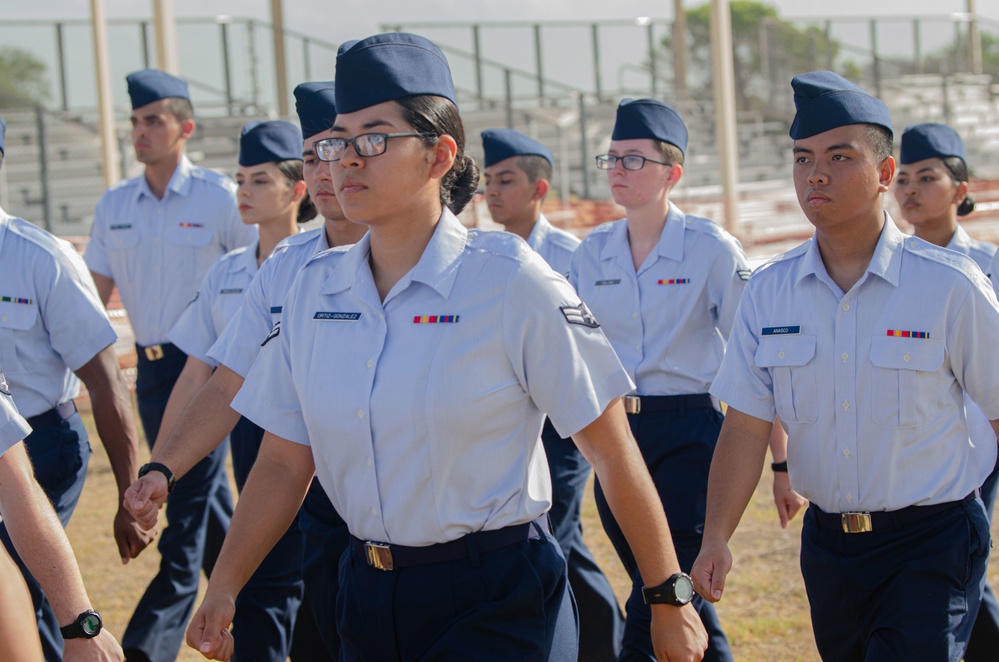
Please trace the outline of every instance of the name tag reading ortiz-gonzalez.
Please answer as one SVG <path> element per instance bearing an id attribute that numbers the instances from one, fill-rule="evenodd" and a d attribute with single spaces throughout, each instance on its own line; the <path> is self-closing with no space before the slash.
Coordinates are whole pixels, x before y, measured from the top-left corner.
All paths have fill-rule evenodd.
<path id="1" fill-rule="evenodd" d="M 761 333 L 763 336 L 784 335 L 794 335 L 800 333 L 800 326 L 782 326 L 778 327 L 763 327 Z"/>
<path id="2" fill-rule="evenodd" d="M 314 320 L 327 321 L 358 321 L 361 316 L 361 312 L 329 312 L 317 311 L 314 316 Z"/>

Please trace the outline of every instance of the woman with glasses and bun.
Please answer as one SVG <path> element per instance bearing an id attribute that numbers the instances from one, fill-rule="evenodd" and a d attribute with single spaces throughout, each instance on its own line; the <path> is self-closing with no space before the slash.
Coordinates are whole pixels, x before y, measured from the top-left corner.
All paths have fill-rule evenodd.
<path id="1" fill-rule="evenodd" d="M 969 176 L 963 141 L 957 132 L 949 126 L 938 123 L 923 123 L 906 127 L 901 137 L 899 165 L 895 180 L 894 193 L 902 218 L 913 226 L 915 236 L 936 245 L 968 255 L 996 283 L 995 265 L 991 264 L 997 252 L 997 245 L 971 238 L 958 222 L 958 218 L 970 214 L 974 209 L 974 201 L 969 195 Z M 990 585 L 986 582 L 982 603 L 975 622 L 964 658 L 966 662 L 994 659 L 999 646 L 999 604 Z M 965 396 L 966 417 L 972 444 L 977 446 L 997 443 L 996 436 L 986 416 L 977 405 Z M 991 522 L 993 516 L 999 473 L 999 461 L 981 486 L 981 496 Z"/>
<path id="2" fill-rule="evenodd" d="M 606 172 L 614 201 L 625 209 L 626 218 L 596 227 L 573 254 L 569 280 L 597 319 L 636 387 L 624 399 L 628 421 L 658 491 L 657 507 L 665 510 L 682 571 L 689 572 L 698 553 L 704 524 L 708 472 L 723 417 L 708 391 L 721 362 L 735 313 L 750 270 L 740 244 L 713 221 L 683 213 L 668 197 L 681 178 L 688 136 L 685 124 L 676 109 L 656 99 L 625 99 L 619 104 L 608 153 L 596 157 L 597 166 Z M 655 616 L 650 611 L 634 549 L 624 535 L 619 514 L 610 507 L 606 481 L 598 474 L 594 493 L 602 523 L 632 581 L 620 660 L 651 660 L 655 653 L 649 627 Z M 706 660 L 732 660 L 732 653 L 713 607 L 696 595 L 693 600 L 709 636 Z"/>
<path id="3" fill-rule="evenodd" d="M 479 172 L 464 150 L 464 134 L 447 60 L 438 48 L 420 36 L 392 33 L 342 45 L 336 61 L 336 120 L 329 139 L 316 143 L 317 156 L 329 160 L 335 192 L 349 220 L 367 225 L 368 234 L 352 248 L 319 254 L 302 268 L 284 304 L 281 323 L 265 343 L 232 406 L 267 430 L 202 605 L 188 629 L 188 643 L 209 658 L 228 659 L 234 636 L 228 630 L 238 589 L 294 517 L 314 471 L 354 537 L 341 559 L 337 619 L 342 659 L 386 661 L 424 659 L 575 660 L 577 635 L 564 558 L 545 525 L 551 490 L 540 434 L 546 412 L 562 435 L 572 435 L 604 482 L 609 501 L 631 543 L 652 598 L 673 601 L 653 607 L 654 638 L 660 659 L 699 660 L 707 642 L 679 569 L 651 480 L 630 437 L 620 396 L 633 387 L 596 321 L 566 282 L 517 236 L 466 230 L 456 218 L 475 190 Z"/>

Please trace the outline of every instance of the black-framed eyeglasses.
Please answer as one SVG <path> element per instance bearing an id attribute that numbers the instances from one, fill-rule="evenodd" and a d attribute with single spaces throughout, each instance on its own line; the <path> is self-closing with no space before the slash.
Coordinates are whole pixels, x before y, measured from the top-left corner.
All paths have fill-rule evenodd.
<path id="1" fill-rule="evenodd" d="M 595 156 L 597 168 L 604 170 L 609 170 L 613 169 L 619 160 L 625 170 L 635 171 L 643 169 L 646 162 L 650 162 L 666 166 L 672 166 L 673 164 L 666 162 L 658 161 L 638 155 L 628 155 L 621 157 L 608 154 Z"/>
<path id="2" fill-rule="evenodd" d="M 348 145 L 353 144 L 356 153 L 362 157 L 371 157 L 381 155 L 386 151 L 388 139 L 398 137 L 422 137 L 433 136 L 434 134 L 419 132 L 404 132 L 400 133 L 369 133 L 361 134 L 349 139 L 334 137 L 313 142 L 314 149 L 319 160 L 326 162 L 334 162 L 340 160 L 346 152 Z"/>

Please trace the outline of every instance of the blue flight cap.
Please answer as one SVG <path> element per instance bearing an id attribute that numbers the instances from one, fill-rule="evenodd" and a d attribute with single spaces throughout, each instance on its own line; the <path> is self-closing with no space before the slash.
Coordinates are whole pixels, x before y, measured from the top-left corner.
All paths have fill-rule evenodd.
<path id="1" fill-rule="evenodd" d="M 5 138 L 6 122 L 4 119 L 0 118 L 0 156 L 5 155 Z"/>
<path id="2" fill-rule="evenodd" d="M 542 157 L 554 166 L 553 157 L 549 149 L 537 141 L 515 129 L 489 129 L 482 131 L 481 135 L 485 156 L 485 168 L 511 157 L 533 155 Z"/>
<path id="3" fill-rule="evenodd" d="M 807 138 L 838 127 L 854 124 L 873 124 L 882 126 L 892 131 L 890 114 L 886 105 L 879 99 L 870 95 L 860 87 L 831 71 L 816 71 L 795 76 L 792 80 L 793 98 L 797 111 L 789 132 L 790 137 L 795 140 Z"/>
<path id="4" fill-rule="evenodd" d="M 293 90 L 296 101 L 296 108 L 302 129 L 303 136 L 307 138 L 329 130 L 335 121 L 336 116 L 334 82 L 307 82 L 299 85 Z"/>
<path id="5" fill-rule="evenodd" d="M 627 98 L 621 101 L 618 107 L 611 140 L 650 139 L 659 140 L 672 144 L 685 154 L 688 142 L 688 131 L 683 119 L 673 107 L 657 99 L 646 98 L 638 100 Z"/>
<path id="6" fill-rule="evenodd" d="M 908 164 L 930 158 L 937 158 L 958 157 L 965 161 L 965 153 L 963 141 L 957 132 L 947 125 L 938 123 L 924 123 L 909 126 L 902 132 L 900 151 L 900 163 Z"/>
<path id="7" fill-rule="evenodd" d="M 246 167 L 258 165 L 264 163 L 291 160 L 302 160 L 303 137 L 299 128 L 288 122 L 280 120 L 273 121 L 255 121 L 247 123 L 242 129 L 240 138 L 239 165 Z"/>
<path id="8" fill-rule="evenodd" d="M 412 34 L 392 32 L 373 36 L 363 40 L 346 42 L 340 46 L 337 56 L 335 102 L 338 113 L 349 113 L 381 103 L 415 95 L 430 95 L 443 97 L 456 104 L 454 85 L 447 59 L 438 47 L 425 38 Z"/>
<path id="9" fill-rule="evenodd" d="M 187 82 L 182 79 L 157 69 L 145 69 L 129 74 L 126 79 L 133 110 L 162 99 L 169 98 L 182 98 L 190 100 L 189 90 Z"/>

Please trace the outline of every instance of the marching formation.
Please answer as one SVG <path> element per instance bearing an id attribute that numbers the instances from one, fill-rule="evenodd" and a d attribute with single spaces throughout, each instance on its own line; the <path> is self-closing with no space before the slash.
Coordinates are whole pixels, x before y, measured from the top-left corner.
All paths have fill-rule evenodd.
<path id="1" fill-rule="evenodd" d="M 294 90 L 298 122 L 249 122 L 241 131 L 235 181 L 190 163 L 184 146 L 197 127 L 186 81 L 151 68 L 128 75 L 133 145 L 143 173 L 109 188 L 98 204 L 85 254 L 23 220 L 0 213 L 0 524 L 4 659 L 174 661 L 184 642 L 211 660 L 540 660 L 734 660 L 716 604 L 734 567 L 728 545 L 772 452 L 775 500 L 783 526 L 805 505 L 800 560 L 817 649 L 824 660 L 991 660 L 999 649 L 999 606 L 985 579 L 998 470 L 999 360 L 987 345 L 999 335 L 998 248 L 972 239 L 956 220 L 972 211 L 964 146 L 954 129 L 930 122 L 905 128 L 896 164 L 892 122 L 886 104 L 831 71 L 804 73 L 791 80 L 796 111 L 788 145 L 798 199 L 814 237 L 753 272 L 738 240 L 709 219 L 686 214 L 669 197 L 684 174 L 688 129 L 677 109 L 658 99 L 621 100 L 606 153 L 595 158 L 625 216 L 579 238 L 552 225 L 542 213 L 555 162 L 546 146 L 511 128 L 485 130 L 483 168 L 470 157 L 449 64 L 438 46 L 416 34 L 386 33 L 340 46 L 333 81 L 304 82 Z M 75 406 L 82 379 L 119 489 L 113 533 L 124 564 L 157 538 L 161 561 L 118 644 L 91 603 L 64 531 L 86 479 L 91 445 Z M 580 509 L 592 468 L 600 520 L 633 584 L 623 610 L 583 538 Z M 138 435 L 105 307 L 116 287 L 136 333 L 138 415 L 150 447 L 150 461 L 139 467 Z M 489 212 L 505 232 L 469 230 L 456 219 L 481 185 Z M 889 190 L 916 236 L 903 235 L 882 205 Z M 230 449 L 239 497 L 234 508 L 224 464 Z M 299 233 L 298 224 L 319 215 L 322 227 Z M 210 580 L 195 611 L 201 572 Z"/>

